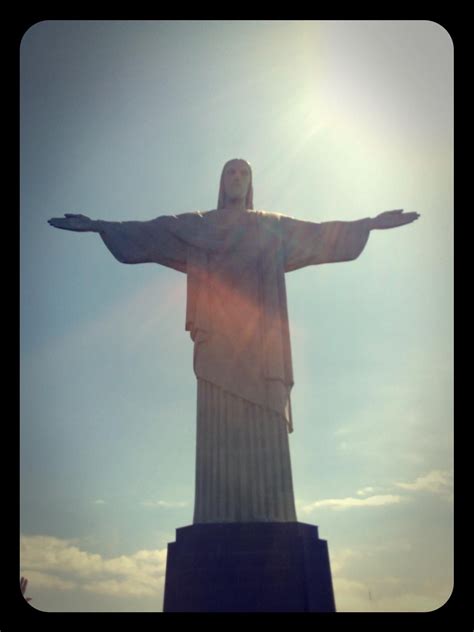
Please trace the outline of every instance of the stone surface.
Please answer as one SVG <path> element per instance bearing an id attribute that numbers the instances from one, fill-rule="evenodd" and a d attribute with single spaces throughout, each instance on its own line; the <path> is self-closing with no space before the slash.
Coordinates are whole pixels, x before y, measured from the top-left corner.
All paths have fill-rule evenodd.
<path id="1" fill-rule="evenodd" d="M 275 412 L 243 400 L 203 380 L 198 380 L 195 505 L 193 523 L 264 522 L 297 522 L 294 498 L 288 433 L 285 420 Z"/>
<path id="2" fill-rule="evenodd" d="M 335 612 L 335 607 L 327 543 L 319 539 L 317 527 L 297 522 L 287 523 L 239 523 L 194 525 L 177 530 L 176 542 L 169 544 L 164 602 L 164 612 Z"/>

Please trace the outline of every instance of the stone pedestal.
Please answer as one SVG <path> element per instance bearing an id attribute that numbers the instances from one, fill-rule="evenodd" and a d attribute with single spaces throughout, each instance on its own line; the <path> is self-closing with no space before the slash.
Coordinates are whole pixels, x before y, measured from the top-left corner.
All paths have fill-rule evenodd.
<path id="1" fill-rule="evenodd" d="M 169 544 L 164 599 L 164 612 L 335 612 L 335 606 L 327 544 L 326 540 L 319 540 L 317 526 L 295 522 L 289 523 L 241 523 L 199 524 L 177 529 L 176 542 Z"/>

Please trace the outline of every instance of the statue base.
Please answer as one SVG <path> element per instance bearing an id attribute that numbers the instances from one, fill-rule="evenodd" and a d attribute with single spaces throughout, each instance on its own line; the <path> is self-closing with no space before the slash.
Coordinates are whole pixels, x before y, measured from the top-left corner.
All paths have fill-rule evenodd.
<path id="1" fill-rule="evenodd" d="M 176 542 L 168 544 L 168 552 L 163 612 L 335 612 L 335 605 L 327 544 L 325 540 L 319 540 L 317 527 L 299 522 L 283 523 L 273 522 L 269 523 L 233 523 L 199 524 L 177 529 Z"/>

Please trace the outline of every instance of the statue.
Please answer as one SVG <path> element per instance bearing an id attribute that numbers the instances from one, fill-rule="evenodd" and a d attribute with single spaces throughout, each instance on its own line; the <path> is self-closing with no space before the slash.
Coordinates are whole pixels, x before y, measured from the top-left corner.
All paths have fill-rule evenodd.
<path id="1" fill-rule="evenodd" d="M 198 381 L 196 466 L 194 523 L 255 522 L 296 522 L 288 437 L 293 428 L 290 399 L 293 380 L 285 282 L 285 273 L 310 265 L 354 260 L 363 252 L 371 230 L 395 228 L 415 221 L 420 215 L 396 210 L 356 221 L 335 221 L 316 223 L 265 211 L 253 210 L 252 174 L 249 162 L 234 158 L 223 167 L 216 210 L 159 217 L 149 221 L 114 222 L 91 219 L 83 215 L 71 214 L 49 220 L 50 225 L 64 230 L 97 232 L 117 260 L 129 264 L 154 262 L 187 274 L 186 327 L 194 343 L 194 370 Z"/>

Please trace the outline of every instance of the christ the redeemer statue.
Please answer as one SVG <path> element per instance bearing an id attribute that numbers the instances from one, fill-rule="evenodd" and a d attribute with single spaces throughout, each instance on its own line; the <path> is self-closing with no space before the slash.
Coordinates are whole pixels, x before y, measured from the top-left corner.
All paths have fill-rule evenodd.
<path id="1" fill-rule="evenodd" d="M 49 220 L 50 225 L 67 230 L 98 233 L 116 259 L 127 264 L 158 263 L 187 274 L 186 327 L 194 343 L 194 370 L 198 381 L 196 466 L 194 523 L 255 522 L 296 522 L 296 516 L 290 460 L 288 433 L 293 431 L 290 400 L 293 379 L 285 281 L 285 273 L 305 266 L 353 260 L 363 252 L 371 230 L 393 228 L 413 222 L 420 215 L 399 210 L 356 221 L 333 221 L 320 223 L 298 220 L 284 215 L 253 209 L 252 169 L 245 160 L 235 159 L 225 164 L 221 177 L 217 209 L 204 212 L 192 212 L 145 221 L 114 222 L 91 219 L 83 215 L 71 214 Z"/>

